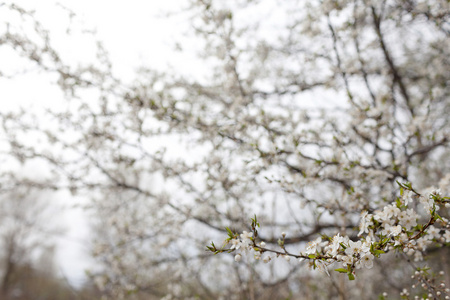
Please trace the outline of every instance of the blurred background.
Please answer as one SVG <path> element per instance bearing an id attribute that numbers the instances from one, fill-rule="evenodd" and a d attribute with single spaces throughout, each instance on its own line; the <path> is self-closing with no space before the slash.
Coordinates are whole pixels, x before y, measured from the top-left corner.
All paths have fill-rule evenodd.
<path id="1" fill-rule="evenodd" d="M 294 254 L 304 250 L 307 242 L 339 233 L 357 239 L 360 212 L 380 210 L 399 196 L 398 182 L 412 182 L 415 189 L 425 193 L 438 187 L 444 195 L 450 195 L 450 114 L 449 85 L 450 13 L 448 1 L 433 0 L 389 1 L 349 0 L 299 1 L 249 0 L 87 1 L 0 1 L 0 299 L 391 299 L 428 297 L 428 292 L 412 275 L 418 267 L 430 266 L 430 282 L 450 285 L 448 240 L 436 239 L 418 247 L 413 255 L 392 252 L 376 259 L 374 269 L 357 271 L 357 280 L 350 282 L 344 274 L 326 274 L 312 269 L 309 263 L 274 257 L 268 265 L 248 254 L 237 264 L 233 254 L 214 255 L 205 251 L 211 240 L 221 247 L 226 236 L 225 226 L 237 232 L 249 231 L 250 219 L 256 214 L 261 224 L 260 239 L 275 250 L 282 232 L 286 232 L 285 247 Z M 449 211 L 444 209 L 440 215 L 448 218 Z M 411 208 L 420 209 L 419 203 L 412 203 Z M 418 220 L 426 223 L 426 213 Z M 449 232 L 444 225 L 439 232 Z"/>

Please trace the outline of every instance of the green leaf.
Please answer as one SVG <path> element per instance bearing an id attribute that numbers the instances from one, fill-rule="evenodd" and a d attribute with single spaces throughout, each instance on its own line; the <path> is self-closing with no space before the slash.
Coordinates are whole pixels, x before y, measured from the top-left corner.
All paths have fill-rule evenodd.
<path id="1" fill-rule="evenodd" d="M 381 250 L 373 250 L 372 253 L 377 257 L 381 256 L 379 255 L 382 254 L 387 253 L 385 251 Z"/>
<path id="2" fill-rule="evenodd" d="M 307 256 L 312 259 L 316 258 L 316 255 L 315 254 L 311 254 Z"/>
<path id="3" fill-rule="evenodd" d="M 396 179 L 396 183 L 402 188 L 408 188 L 405 186 L 397 180 Z"/>
<path id="4" fill-rule="evenodd" d="M 355 280 L 355 276 L 350 272 L 347 273 L 348 275 L 349 280 L 352 280 L 350 281 Z"/>
<path id="5" fill-rule="evenodd" d="M 332 239 L 332 237 L 327 236 L 329 235 L 324 234 L 320 234 L 320 235 L 322 238 L 322 239 L 331 241 Z"/>
<path id="6" fill-rule="evenodd" d="M 228 231 L 228 235 L 230 238 L 234 238 L 234 234 L 231 230 L 231 228 L 230 230 L 227 226 L 226 229 L 227 233 Z"/>
<path id="7" fill-rule="evenodd" d="M 257 218 L 255 213 L 254 218 L 251 219 L 252 223 L 252 227 L 254 228 L 255 227 L 260 227 L 260 225 L 258 221 L 257 223 Z"/>
<path id="8" fill-rule="evenodd" d="M 339 268 L 334 270 L 340 273 L 347 273 L 348 271 L 348 270 L 343 268 Z"/>

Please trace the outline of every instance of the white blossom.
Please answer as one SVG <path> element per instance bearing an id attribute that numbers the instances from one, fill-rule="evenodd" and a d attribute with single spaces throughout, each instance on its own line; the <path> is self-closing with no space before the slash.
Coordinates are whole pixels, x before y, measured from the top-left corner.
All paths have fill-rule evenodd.
<path id="1" fill-rule="evenodd" d="M 445 241 L 446 243 L 450 243 L 450 230 L 446 230 L 444 234 Z"/>
<path id="2" fill-rule="evenodd" d="M 367 253 L 360 258 L 360 262 L 362 265 L 363 266 L 369 269 L 371 269 L 373 267 L 373 263 L 374 255 L 371 254 L 371 253 Z"/>
<path id="3" fill-rule="evenodd" d="M 349 247 L 346 248 L 345 253 L 350 256 L 356 255 L 368 252 L 370 251 L 370 248 L 369 248 L 360 241 L 357 241 L 355 242 L 351 240 L 349 242 Z"/>
<path id="4" fill-rule="evenodd" d="M 359 230 L 358 236 L 359 236 L 365 233 L 368 233 L 369 230 L 368 229 L 369 226 L 373 225 L 373 222 L 371 221 L 372 215 L 367 212 L 368 211 L 363 211 L 361 214 L 361 219 L 359 227 L 360 231 Z"/>

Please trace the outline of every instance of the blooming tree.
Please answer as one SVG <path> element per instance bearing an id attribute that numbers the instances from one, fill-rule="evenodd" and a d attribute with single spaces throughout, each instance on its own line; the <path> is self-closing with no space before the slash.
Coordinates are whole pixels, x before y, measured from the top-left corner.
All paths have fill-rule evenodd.
<path id="1" fill-rule="evenodd" d="M 301 295 L 305 299 L 359 298 L 368 294 L 396 293 L 402 297 L 446 297 L 449 276 L 427 268 L 427 264 L 439 264 L 448 270 L 447 254 L 450 183 L 449 68 L 449 11 L 447 1 L 374 1 L 366 0 L 282 1 L 227 1 L 193 0 L 182 15 L 188 17 L 195 32 L 186 34 L 201 50 L 198 72 L 186 75 L 141 68 L 132 84 L 124 82 L 114 74 L 105 52 L 100 51 L 94 63 L 75 68 L 58 57 L 46 35 L 37 35 L 42 44 L 22 39 L 8 31 L 1 34 L 6 43 L 57 77 L 68 103 L 66 107 L 48 110 L 46 125 L 25 117 L 27 112 L 0 116 L 12 155 L 19 160 L 45 160 L 52 177 L 32 183 L 43 188 L 66 189 L 90 198 L 89 208 L 98 233 L 93 251 L 102 268 L 92 274 L 100 289 L 112 298 L 157 296 L 173 299 L 197 296 L 203 298 L 269 299 Z M 44 146 L 37 147 L 26 138 L 32 134 L 41 137 Z M 213 255 L 203 250 L 210 240 L 216 240 L 207 247 L 214 253 L 231 252 L 233 255 Z M 325 273 L 305 272 L 305 265 Z M 444 254 L 427 262 L 427 254 Z M 218 242 L 228 233 L 225 243 Z"/>

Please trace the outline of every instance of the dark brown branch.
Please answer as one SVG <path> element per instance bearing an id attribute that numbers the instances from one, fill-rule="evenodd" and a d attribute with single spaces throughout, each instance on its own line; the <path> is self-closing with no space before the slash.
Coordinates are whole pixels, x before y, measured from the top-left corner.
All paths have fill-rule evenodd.
<path id="1" fill-rule="evenodd" d="M 403 79 L 398 70 L 398 69 L 394 63 L 391 55 L 385 43 L 381 29 L 381 17 L 377 15 L 376 11 L 374 6 L 371 6 L 371 10 L 372 14 L 374 27 L 384 56 L 393 77 L 393 81 L 398 84 L 401 93 L 406 102 L 408 108 L 412 116 L 414 115 L 414 110 L 411 103 L 410 98 L 404 83 Z"/>
<path id="2" fill-rule="evenodd" d="M 447 142 L 447 138 L 443 138 L 440 142 L 430 145 L 420 148 L 414 151 L 407 156 L 407 162 L 410 162 L 413 157 L 417 155 L 423 155 L 427 154 L 440 146 L 442 146 L 446 144 Z"/>

